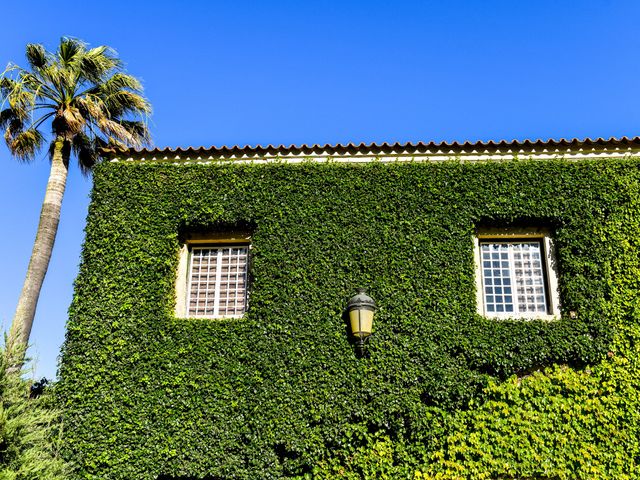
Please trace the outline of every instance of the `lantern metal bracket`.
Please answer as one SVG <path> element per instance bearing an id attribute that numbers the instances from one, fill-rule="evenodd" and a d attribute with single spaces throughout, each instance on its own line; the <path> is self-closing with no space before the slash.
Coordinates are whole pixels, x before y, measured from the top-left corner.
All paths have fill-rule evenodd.
<path id="1" fill-rule="evenodd" d="M 355 339 L 355 350 L 357 358 L 363 358 L 368 357 L 368 353 L 366 349 L 366 345 L 368 344 L 370 339 L 373 335 L 368 336 L 363 338 L 359 337 Z"/>

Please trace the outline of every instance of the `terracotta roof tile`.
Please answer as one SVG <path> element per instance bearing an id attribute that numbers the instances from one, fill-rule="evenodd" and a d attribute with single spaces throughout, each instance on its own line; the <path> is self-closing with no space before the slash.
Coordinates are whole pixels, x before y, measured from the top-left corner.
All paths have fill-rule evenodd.
<path id="1" fill-rule="evenodd" d="M 640 136 L 629 138 L 624 136 L 619 138 L 613 137 L 609 138 L 561 139 L 512 140 L 465 142 L 461 143 L 454 141 L 450 143 L 444 142 L 370 143 L 349 144 L 278 145 L 234 146 L 188 147 L 144 149 L 140 150 L 131 149 L 115 154 L 114 157 L 127 156 L 137 158 L 152 156 L 199 156 L 226 157 L 272 155 L 278 156 L 324 154 L 330 155 L 361 154 L 387 154 L 399 152 L 410 152 L 421 153 L 431 151 L 448 151 L 461 152 L 477 150 L 496 150 L 507 149 L 514 150 L 547 149 L 560 147 L 576 149 L 581 148 L 607 148 L 630 147 L 640 148 Z"/>

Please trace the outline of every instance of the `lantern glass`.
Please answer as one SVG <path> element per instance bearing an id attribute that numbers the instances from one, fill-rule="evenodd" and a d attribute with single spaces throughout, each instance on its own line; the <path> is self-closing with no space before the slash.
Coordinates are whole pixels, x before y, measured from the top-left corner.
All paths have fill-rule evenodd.
<path id="1" fill-rule="evenodd" d="M 373 309 L 360 307 L 361 308 L 354 308 L 349 312 L 352 334 L 357 337 L 365 338 L 372 334 L 372 329 L 374 313 Z"/>

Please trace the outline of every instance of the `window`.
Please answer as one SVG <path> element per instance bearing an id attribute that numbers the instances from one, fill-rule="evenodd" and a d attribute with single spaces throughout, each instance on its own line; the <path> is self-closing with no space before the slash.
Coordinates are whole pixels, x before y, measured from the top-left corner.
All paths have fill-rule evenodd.
<path id="1" fill-rule="evenodd" d="M 247 306 L 247 283 L 250 245 L 248 234 L 218 234 L 191 236 L 185 243 L 181 251 L 178 279 L 176 283 L 176 313 L 178 317 L 199 318 L 229 318 L 240 317 L 245 313 Z"/>
<path id="2" fill-rule="evenodd" d="M 490 229 L 479 231 L 476 240 L 476 260 L 478 299 L 478 312 L 486 317 L 501 318 L 530 318 L 551 319 L 559 317 L 559 307 L 556 276 L 552 242 L 548 231 L 544 229 Z"/>

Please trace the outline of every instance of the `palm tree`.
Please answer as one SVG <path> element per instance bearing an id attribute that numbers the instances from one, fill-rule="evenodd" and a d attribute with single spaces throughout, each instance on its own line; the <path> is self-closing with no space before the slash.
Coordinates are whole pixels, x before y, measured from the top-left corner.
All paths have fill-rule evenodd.
<path id="1" fill-rule="evenodd" d="M 82 172 L 87 175 L 93 166 L 110 150 L 149 145 L 150 139 L 145 120 L 151 111 L 149 102 L 142 94 L 142 86 L 136 78 L 125 73 L 116 52 L 104 46 L 89 48 L 83 41 L 63 37 L 56 52 L 48 52 L 41 44 L 28 44 L 26 48 L 27 70 L 10 63 L 0 81 L 0 93 L 2 100 L 0 115 L 0 128 L 5 130 L 4 138 L 12 155 L 21 161 L 30 162 L 48 141 L 40 130 L 46 125 L 52 126 L 49 148 L 51 168 L 34 245 L 25 280 L 7 341 L 7 352 L 18 351 L 12 365 L 21 365 L 29 339 L 38 300 L 53 248 L 59 221 L 61 205 L 66 183 L 70 157 L 74 155 Z"/>

